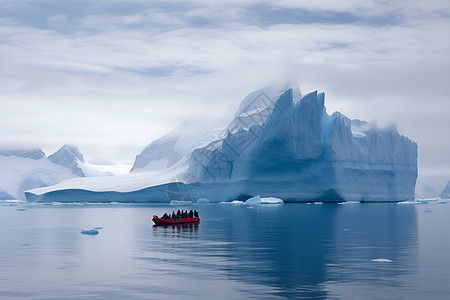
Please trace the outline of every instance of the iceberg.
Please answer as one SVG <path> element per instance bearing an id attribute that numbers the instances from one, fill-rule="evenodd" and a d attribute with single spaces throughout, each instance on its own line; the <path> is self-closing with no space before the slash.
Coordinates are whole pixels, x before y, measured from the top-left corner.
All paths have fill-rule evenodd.
<path id="1" fill-rule="evenodd" d="M 170 205 L 175 206 L 189 206 L 193 204 L 193 202 L 191 201 L 176 200 L 172 200 L 170 203 Z"/>
<path id="2" fill-rule="evenodd" d="M 440 195 L 440 198 L 445 199 L 450 199 L 450 181 L 449 181 L 444 189 Z"/>
<path id="3" fill-rule="evenodd" d="M 5 150 L 0 152 L 0 199 L 5 200 L 20 199 L 25 200 L 24 190 L 46 186 L 53 185 L 59 182 L 76 176 L 68 169 L 53 163 L 45 156 L 41 150 Z"/>
<path id="4" fill-rule="evenodd" d="M 383 258 L 378 258 L 380 259 L 373 259 L 370 261 L 375 262 L 392 262 L 392 260 Z"/>
<path id="5" fill-rule="evenodd" d="M 281 199 L 272 197 L 262 198 L 258 195 L 256 196 L 251 198 L 244 202 L 245 205 L 252 205 L 271 204 L 284 204 L 284 201 Z"/>
<path id="6" fill-rule="evenodd" d="M 195 134 L 170 134 L 152 143 L 137 157 L 131 174 L 106 178 L 79 178 L 62 182 L 56 185 L 27 191 L 26 196 L 29 201 L 49 202 L 53 201 L 74 202 L 78 201 L 107 202 L 169 202 L 173 200 L 194 201 L 199 198 L 206 198 L 211 202 L 225 202 L 233 200 L 247 200 L 254 195 L 261 195 L 261 198 L 274 197 L 289 202 L 342 202 L 347 201 L 370 202 L 394 202 L 414 200 L 414 192 L 417 175 L 417 144 L 398 132 L 396 128 L 380 129 L 376 124 L 349 118 L 338 112 L 328 114 L 325 105 L 325 94 L 314 91 L 303 96 L 297 86 L 273 86 L 256 91 L 245 97 L 233 118 L 221 132 L 213 130 Z"/>
<path id="7" fill-rule="evenodd" d="M 81 234 L 92 235 L 98 235 L 99 233 L 99 231 L 95 229 L 85 230 L 83 229 L 81 232 Z"/>
<path id="8" fill-rule="evenodd" d="M 98 230 L 96 229 L 92 229 L 86 230 L 88 229 L 83 229 L 82 231 L 81 229 L 81 234 L 97 235 L 98 234 Z"/>
<path id="9" fill-rule="evenodd" d="M 244 204 L 244 201 L 236 200 L 232 200 L 234 201 L 223 201 L 218 204 L 237 204 L 239 205 Z"/>
<path id="10" fill-rule="evenodd" d="M 105 175 L 85 162 L 82 153 L 74 146 L 64 145 L 55 153 L 47 157 L 41 149 L 17 150 L 0 150 L 0 200 L 17 199 L 25 199 L 24 191 L 35 188 L 46 186 L 54 185 L 62 181 L 78 177 Z"/>
<path id="11" fill-rule="evenodd" d="M 196 203 L 201 204 L 210 203 L 210 201 L 208 199 L 204 198 L 198 198 L 196 202 Z"/>

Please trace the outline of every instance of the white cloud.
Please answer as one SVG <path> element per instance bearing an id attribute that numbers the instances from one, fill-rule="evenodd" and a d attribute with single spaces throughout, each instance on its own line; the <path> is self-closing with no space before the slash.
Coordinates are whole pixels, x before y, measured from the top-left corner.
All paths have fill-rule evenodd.
<path id="1" fill-rule="evenodd" d="M 231 116 L 245 94 L 287 73 L 293 74 L 299 78 L 303 92 L 318 89 L 327 92 L 328 111 L 339 110 L 350 116 L 371 120 L 377 118 L 384 124 L 396 120 L 400 131 L 419 142 L 422 164 L 431 168 L 442 163 L 450 169 L 449 142 L 442 138 L 450 127 L 448 95 L 450 88 L 446 82 L 450 71 L 450 41 L 444 38 L 450 28 L 449 19 L 443 14 L 446 10 L 441 0 L 426 5 L 415 1 L 404 7 L 405 3 L 384 1 L 330 2 L 277 1 L 270 3 L 271 7 L 355 13 L 363 10 L 365 15 L 387 16 L 393 12 L 399 19 L 389 25 L 356 22 L 300 24 L 258 24 L 258 20 L 246 20 L 253 16 L 247 7 L 258 2 L 212 2 L 204 5 L 193 3 L 186 11 L 144 8 L 130 13 L 110 12 L 75 17 L 68 15 L 55 14 L 48 20 L 63 23 L 68 30 L 23 25 L 20 19 L 0 21 L 0 100 L 3 116 L 0 120 L 0 144 L 28 143 L 52 150 L 67 142 L 78 144 L 88 157 L 109 156 L 116 159 L 129 160 L 153 139 L 175 127 L 184 119 L 218 118 Z M 199 26 L 194 19 L 205 20 L 207 26 Z"/>

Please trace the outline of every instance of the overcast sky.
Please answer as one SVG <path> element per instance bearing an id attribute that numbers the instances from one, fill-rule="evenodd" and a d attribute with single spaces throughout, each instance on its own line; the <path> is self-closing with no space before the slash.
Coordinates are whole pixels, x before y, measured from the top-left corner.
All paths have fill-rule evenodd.
<path id="1" fill-rule="evenodd" d="M 129 163 L 148 143 L 176 127 L 185 120 L 222 119 L 231 117 L 245 94 L 287 76 L 297 79 L 303 94 L 317 89 L 325 92 L 328 113 L 338 110 L 349 117 L 371 121 L 376 119 L 380 125 L 396 123 L 399 131 L 419 143 L 419 167 L 422 174 L 450 174 L 450 6 L 447 0 L 345 1 L 324 0 L 236 1 L 197 1 L 81 0 L 71 1 L 47 0 L 0 0 L 0 148 L 40 147 L 49 155 L 65 143 L 76 144 L 90 162 L 105 160 Z"/>

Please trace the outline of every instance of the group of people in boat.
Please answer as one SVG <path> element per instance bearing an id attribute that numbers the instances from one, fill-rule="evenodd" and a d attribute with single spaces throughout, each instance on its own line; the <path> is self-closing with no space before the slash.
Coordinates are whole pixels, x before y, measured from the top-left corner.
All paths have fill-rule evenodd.
<path id="1" fill-rule="evenodd" d="M 168 213 L 170 214 L 164 213 L 164 215 L 160 218 L 165 219 L 178 219 L 195 218 L 193 217 L 198 218 L 199 216 L 198 212 L 195 209 L 194 211 L 190 210 L 189 213 L 186 209 L 185 211 L 183 210 L 181 211 L 179 210 L 175 213 L 173 210 L 172 214 Z"/>

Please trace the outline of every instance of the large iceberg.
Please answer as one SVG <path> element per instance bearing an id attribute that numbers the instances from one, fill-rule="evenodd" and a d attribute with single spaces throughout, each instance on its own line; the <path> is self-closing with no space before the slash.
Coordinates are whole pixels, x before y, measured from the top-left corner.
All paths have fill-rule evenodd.
<path id="1" fill-rule="evenodd" d="M 324 104 L 325 95 L 316 91 L 303 95 L 298 88 L 272 86 L 249 94 L 242 102 L 233 119 L 225 129 L 210 136 L 208 142 L 196 143 L 187 138 L 194 147 L 184 148 L 186 153 L 179 152 L 180 142 L 178 137 L 167 137 L 150 145 L 137 157 L 132 174 L 100 180 L 94 178 L 80 179 L 64 182 L 54 186 L 27 191 L 27 199 L 39 201 L 75 201 L 80 198 L 84 201 L 153 202 L 167 202 L 171 200 L 194 201 L 202 196 L 212 202 L 229 201 L 233 199 L 246 200 L 256 195 L 281 198 L 286 202 L 335 202 L 350 201 L 373 202 L 395 202 L 414 199 L 414 191 L 417 175 L 417 144 L 399 133 L 396 128 L 380 129 L 374 124 L 358 120 L 352 120 L 338 112 L 327 114 Z M 157 164 L 151 163 L 161 160 L 164 164 Z"/>
<path id="2" fill-rule="evenodd" d="M 76 177 L 93 176 L 101 175 L 101 173 L 86 164 L 84 160 L 83 156 L 75 146 L 64 145 L 56 152 L 48 157 L 45 154 L 41 149 L 30 149 L 26 150 L 20 149 L 16 149 L 0 150 L 0 200 L 25 199 L 24 191 L 45 186 L 54 185 L 62 181 Z"/>

